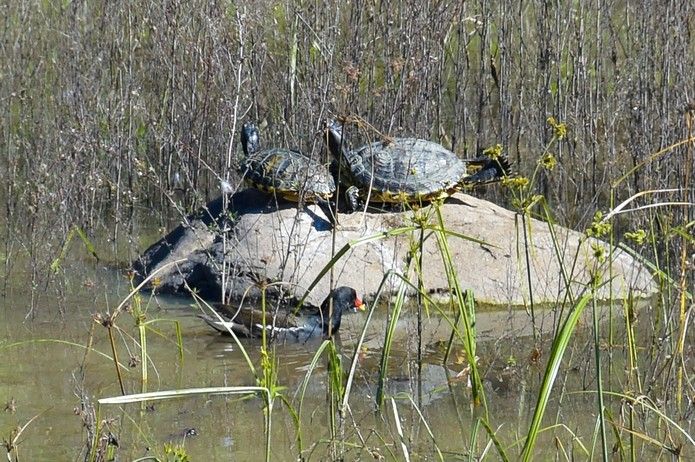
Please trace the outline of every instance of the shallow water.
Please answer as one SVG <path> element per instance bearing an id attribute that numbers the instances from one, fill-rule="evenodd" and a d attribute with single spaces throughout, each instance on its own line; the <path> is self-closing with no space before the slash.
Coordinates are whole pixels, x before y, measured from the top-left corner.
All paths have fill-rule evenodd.
<path id="1" fill-rule="evenodd" d="M 61 296 L 46 294 L 37 298 L 34 320 L 24 320 L 31 302 L 28 289 L 15 282 L 0 303 L 0 354 L 0 403 L 13 403 L 0 416 L 0 436 L 7 439 L 13 429 L 36 417 L 20 435 L 19 460 L 78 460 L 88 438 L 80 416 L 80 395 L 91 401 L 121 395 L 106 328 L 92 321 L 93 314 L 111 312 L 129 292 L 128 280 L 117 270 L 89 263 L 68 267 Z M 451 328 L 435 313 L 424 324 L 421 368 L 417 363 L 416 316 L 409 311 L 401 318 L 388 368 L 389 381 L 386 405 L 383 413 L 373 412 L 386 320 L 386 307 L 378 307 L 361 351 L 350 400 L 350 411 L 341 430 L 345 460 L 362 460 L 380 456 L 402 460 L 401 439 L 395 424 L 395 405 L 410 456 L 415 460 L 438 459 L 437 447 L 447 460 L 467 456 L 473 424 L 462 346 L 455 346 L 447 367 L 441 365 Z M 140 404 L 100 406 L 100 420 L 105 420 L 118 445 L 117 460 L 131 460 L 153 454 L 163 458 L 165 442 L 183 444 L 191 460 L 263 460 L 264 424 L 262 399 L 255 397 L 241 399 L 237 396 L 208 395 Z M 147 336 L 149 359 L 147 391 L 208 387 L 256 385 L 238 346 L 228 337 L 217 334 L 194 315 L 199 311 L 189 299 L 143 295 L 147 321 L 159 319 Z M 512 445 L 526 434 L 536 400 L 537 389 L 547 358 L 548 345 L 537 365 L 529 360 L 534 350 L 529 316 L 522 311 L 480 309 L 476 319 L 479 338 L 477 353 L 484 375 L 490 420 L 509 454 L 516 456 L 521 449 Z M 301 411 L 302 454 L 309 460 L 331 459 L 326 362 L 322 359 L 309 380 Z M 321 340 L 307 343 L 275 344 L 278 366 L 278 382 L 286 399 L 297 409 L 300 401 L 298 392 Z M 580 436 L 583 444 L 590 448 L 597 408 L 592 393 L 564 394 L 559 409 L 557 399 L 551 402 L 546 422 L 561 422 Z M 294 420 L 278 398 L 272 414 L 272 460 L 296 460 L 300 452 Z M 567 392 L 594 388 L 592 366 L 579 356 L 592 354 L 578 342 L 579 348 L 570 351 L 573 364 L 560 378 Z M 116 320 L 119 330 L 114 338 L 122 364 L 139 355 L 133 317 L 124 311 Z M 366 315 L 346 316 L 338 343 L 346 369 Z M 140 365 L 123 370 L 126 393 L 141 392 Z M 253 339 L 241 340 L 256 368 L 260 363 L 260 341 Z M 183 333 L 184 359 L 178 362 L 174 325 L 164 320 L 178 320 Z M 566 431 L 556 431 L 569 453 L 574 449 L 579 460 L 586 458 Z M 557 449 L 549 433 L 540 440 L 538 453 L 557 454 Z M 536 314 L 547 327 L 553 323 L 548 310 Z M 412 403 L 417 403 L 432 433 L 430 437 Z M 84 354 L 92 326 L 94 351 Z M 478 438 L 487 440 L 481 427 Z"/>

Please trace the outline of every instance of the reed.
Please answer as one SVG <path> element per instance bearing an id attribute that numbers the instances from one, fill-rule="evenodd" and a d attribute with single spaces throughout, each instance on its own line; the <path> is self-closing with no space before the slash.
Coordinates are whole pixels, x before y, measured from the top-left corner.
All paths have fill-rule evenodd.
<path id="1" fill-rule="evenodd" d="M 691 411 L 688 345 L 692 339 L 694 191 L 691 185 L 694 153 L 692 2 L 595 3 L 539 2 L 404 2 L 393 5 L 352 2 L 166 2 L 33 2 L 22 0 L 3 5 L 4 44 L 0 51 L 0 151 L 4 295 L 11 277 L 21 276 L 32 296 L 26 309 L 28 317 L 54 315 L 36 312 L 37 300 L 55 292 L 65 300 L 66 265 L 74 255 L 73 239 L 80 238 L 87 252 L 106 260 L 129 259 L 141 252 L 136 237 L 143 225 L 164 227 L 172 216 L 177 220 L 218 194 L 220 181 L 240 189 L 236 135 L 241 119 L 268 121 L 268 145 L 300 148 L 316 158 L 327 159 L 315 134 L 322 120 L 334 114 L 357 114 L 392 135 L 414 135 L 438 141 L 464 157 L 498 141 L 526 175 L 510 182 L 511 191 L 488 194 L 518 211 L 518 261 L 530 262 L 527 243 L 533 239 L 532 217 L 546 220 L 560 266 L 564 294 L 555 310 L 551 335 L 541 332 L 535 293 L 526 294 L 529 321 L 533 326 L 533 361 L 513 353 L 527 377 L 543 370 L 531 420 L 514 429 L 487 407 L 485 359 L 476 331 L 474 296 L 465 292 L 465 279 L 455 272 L 446 243 L 463 237 L 436 216 L 413 215 L 414 223 L 361 239 L 339 249 L 319 277 L 329 277 L 334 264 L 365 242 L 397 237 L 407 239 L 412 250 L 407 272 L 385 275 L 400 280 L 395 303 L 378 294 L 352 356 L 345 361 L 332 341 L 319 346 L 296 403 L 286 397 L 272 344 L 262 338 L 258 364 L 243 350 L 247 369 L 258 387 L 242 391 L 263 401 L 266 460 L 271 457 L 273 417 L 287 411 L 295 426 L 299 458 L 318 450 L 305 424 L 304 391 L 322 360 L 328 365 L 332 456 L 367 443 L 346 433 L 361 364 L 357 358 L 376 309 L 389 306 L 373 403 L 394 431 L 376 431 L 380 451 L 396 459 L 416 457 L 416 432 L 422 428 L 438 459 L 449 457 L 417 394 L 400 401 L 389 395 L 387 367 L 393 359 L 393 338 L 398 320 L 409 308 L 406 293 L 417 294 L 417 364 L 422 363 L 421 327 L 433 313 L 445 318 L 451 330 L 446 352 L 462 347 L 471 379 L 469 402 L 457 404 L 466 451 L 451 456 L 461 458 L 489 457 L 493 449 L 502 460 L 544 458 L 538 441 L 546 437 L 555 458 L 644 459 L 646 447 L 676 457 L 694 445 L 687 423 Z M 161 319 L 151 319 L 147 300 L 136 286 L 115 310 L 96 317 L 84 346 L 84 365 L 93 353 L 112 362 L 121 394 L 145 390 L 160 359 L 149 356 L 152 342 L 162 341 Z M 662 290 L 646 309 L 629 294 L 604 326 L 596 288 L 613 280 L 595 278 L 579 292 L 572 289 L 580 255 L 566 255 L 554 230 L 557 224 L 583 230 L 605 241 L 593 254 L 596 276 L 618 249 L 629 253 L 652 270 Z M 577 397 L 565 380 L 574 368 L 581 368 L 596 414 L 596 427 L 588 432 L 563 425 L 547 411 Z M 432 300 L 421 279 L 423 241 L 436 238 L 453 294 L 443 306 Z M 98 324 L 106 327 L 110 353 L 97 352 L 92 345 Z M 124 373 L 124 353 L 140 362 L 136 380 Z M 180 325 L 173 321 L 178 362 L 184 357 Z M 103 433 L 93 432 L 90 460 L 97 459 Z M 111 252 L 98 246 L 95 236 L 109 236 Z M 592 321 L 584 327 L 580 314 L 591 306 Z M 133 325 L 120 316 L 130 303 Z M 219 228 L 227 251 L 235 243 Z M 172 457 L 186 457 L 171 447 Z"/>

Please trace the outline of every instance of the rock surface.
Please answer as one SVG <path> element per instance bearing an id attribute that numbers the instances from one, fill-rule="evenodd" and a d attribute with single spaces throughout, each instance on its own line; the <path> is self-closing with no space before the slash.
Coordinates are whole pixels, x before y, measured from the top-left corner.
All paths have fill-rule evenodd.
<path id="1" fill-rule="evenodd" d="M 389 230 L 413 225 L 413 212 L 339 214 L 335 243 L 330 224 L 319 206 L 308 205 L 300 209 L 294 204 L 281 203 L 253 189 L 247 189 L 226 198 L 221 197 L 209 203 L 205 209 L 149 248 L 133 266 L 142 277 L 157 270 L 157 291 L 187 294 L 189 289 L 196 289 L 204 298 L 220 300 L 223 274 L 230 294 L 237 298 L 243 295 L 259 296 L 258 282 L 283 282 L 271 286 L 299 299 L 341 248 L 350 246 L 333 267 L 334 285 L 349 285 L 368 298 L 377 292 L 387 272 L 405 272 L 412 243 L 419 241 L 419 230 L 398 235 L 386 235 Z M 596 262 L 592 243 L 604 246 L 608 258 L 608 245 L 596 240 L 583 241 L 583 234 L 558 226 L 553 227 L 557 242 L 556 250 L 548 223 L 532 219 L 528 220 L 526 236 L 530 244 L 526 250 L 521 219 L 513 212 L 486 201 L 463 194 L 455 194 L 440 209 L 445 228 L 452 233 L 446 237 L 461 288 L 472 289 L 478 301 L 491 304 L 518 305 L 529 303 L 554 303 L 564 298 L 566 292 L 562 267 L 575 295 L 583 291 Z M 647 296 L 658 290 L 649 271 L 624 251 L 614 248 L 610 272 L 608 262 L 601 266 L 604 282 L 612 276 L 612 284 L 605 284 L 597 291 L 600 298 L 614 297 Z M 422 272 L 425 287 L 432 293 L 446 292 L 449 286 L 437 237 L 440 233 L 425 231 Z M 319 279 L 306 300 L 318 305 L 330 292 L 330 278 L 328 273 Z M 384 289 L 395 290 L 401 279 L 389 275 Z M 437 218 L 433 210 L 428 221 L 436 226 Z M 415 273 L 411 271 L 410 280 L 416 283 Z M 425 208 L 418 212 L 425 215 L 430 208 Z M 485 243 L 463 239 L 462 235 Z"/>

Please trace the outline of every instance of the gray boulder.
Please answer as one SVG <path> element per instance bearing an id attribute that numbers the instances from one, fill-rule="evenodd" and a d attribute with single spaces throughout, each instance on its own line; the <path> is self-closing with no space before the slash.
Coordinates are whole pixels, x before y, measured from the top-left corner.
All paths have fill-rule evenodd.
<path id="1" fill-rule="evenodd" d="M 280 202 L 252 188 L 230 196 L 218 198 L 152 246 L 133 265 L 142 278 L 157 271 L 156 286 L 159 292 L 184 294 L 196 289 L 205 299 L 220 300 L 223 283 L 232 298 L 244 296 L 258 298 L 260 285 L 267 285 L 272 295 L 282 294 L 299 299 L 313 285 L 307 301 L 318 305 L 330 291 L 330 272 L 319 278 L 333 257 L 342 249 L 347 249 L 332 268 L 333 285 L 349 285 L 368 298 L 377 292 L 383 281 L 387 291 L 395 291 L 401 281 L 394 273 L 403 274 L 408 264 L 410 251 L 420 238 L 419 230 L 397 234 L 393 230 L 414 225 L 414 212 L 338 214 L 339 225 L 335 233 L 320 207 L 313 205 L 297 208 L 295 204 Z M 614 249 L 612 256 L 608 255 L 608 245 L 566 228 L 554 225 L 555 243 L 548 223 L 529 218 L 526 235 L 529 245 L 526 249 L 521 218 L 513 212 L 486 201 L 460 193 L 451 197 L 440 209 L 445 228 L 453 233 L 445 235 L 461 288 L 473 289 L 477 301 L 490 304 L 521 305 L 533 299 L 534 303 L 556 303 L 565 297 L 567 279 L 575 296 L 585 290 L 591 274 L 602 274 L 602 281 L 613 281 L 597 290 L 600 298 L 653 295 L 657 288 L 648 269 L 621 249 Z M 449 287 L 437 232 L 425 230 L 421 275 L 426 289 L 432 293 L 446 293 Z M 596 245 L 606 249 L 606 261 L 599 264 L 594 256 Z M 429 223 L 437 225 L 437 216 L 430 207 L 417 212 L 421 217 L 429 213 Z M 415 271 L 406 276 L 416 285 Z"/>

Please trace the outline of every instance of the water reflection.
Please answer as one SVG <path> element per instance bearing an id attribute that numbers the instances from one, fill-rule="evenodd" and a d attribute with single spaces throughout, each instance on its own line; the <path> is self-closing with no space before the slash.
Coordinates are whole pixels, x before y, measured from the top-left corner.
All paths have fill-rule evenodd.
<path id="1" fill-rule="evenodd" d="M 0 413 L 0 431 L 4 435 L 38 415 L 23 433 L 20 454 L 28 460 L 73 459 L 87 440 L 79 413 L 81 394 L 91 400 L 121 394 L 113 362 L 107 358 L 111 353 L 107 330 L 94 324 L 92 351 L 82 367 L 95 312 L 112 311 L 129 290 L 127 282 L 118 272 L 95 269 L 91 288 L 76 282 L 74 291 L 61 302 L 70 307 L 61 315 L 55 313 L 56 298 L 42 297 L 41 316 L 31 323 L 24 320 L 29 295 L 19 290 L 1 301 L 0 324 L 2 361 L 0 365 L 0 404 L 13 402 L 17 411 Z M 475 414 L 471 412 L 466 356 L 461 345 L 455 342 L 446 367 L 442 364 L 451 332 L 450 324 L 434 312 L 423 321 L 421 358 L 418 362 L 417 317 L 413 309 L 405 311 L 399 323 L 387 372 L 387 413 L 374 413 L 388 308 L 379 308 L 366 332 L 365 342 L 358 353 L 358 363 L 343 428 L 346 458 L 367 459 L 379 454 L 386 457 L 392 442 L 401 441 L 394 423 L 394 405 L 413 457 L 427 458 L 439 450 L 448 455 L 466 455 Z M 108 420 L 118 444 L 118 453 L 123 460 L 161 453 L 165 441 L 184 443 L 191 460 L 228 459 L 232 453 L 235 460 L 257 460 L 264 447 L 263 403 L 261 399 L 214 395 L 153 402 L 146 405 L 102 406 L 100 418 Z M 544 342 L 533 341 L 528 314 L 521 310 L 491 310 L 481 306 L 475 319 L 479 339 L 477 357 L 483 373 L 488 409 L 501 439 L 511 442 L 526 434 L 547 358 L 532 359 L 538 348 L 547 355 L 550 328 L 556 323 L 554 310 L 539 310 L 535 313 L 539 326 L 545 326 Z M 198 387 L 257 385 L 237 343 L 204 325 L 190 300 L 164 297 L 145 298 L 146 319 L 175 320 L 181 324 L 185 349 L 183 363 L 178 360 L 172 323 L 156 322 L 148 335 L 148 391 Z M 324 460 L 329 453 L 331 412 L 329 404 L 328 369 L 325 358 L 320 359 L 302 398 L 300 390 L 322 339 L 305 342 L 276 343 L 272 348 L 278 364 L 278 385 L 301 419 L 303 454 L 309 459 Z M 549 411 L 575 429 L 591 429 L 595 423 L 593 394 L 558 394 Z M 300 451 L 294 417 L 278 399 L 273 412 L 272 448 L 274 460 L 295 459 Z M 573 390 L 592 389 L 591 351 L 580 332 L 572 363 L 556 386 Z M 138 355 L 136 325 L 130 313 L 122 313 L 117 319 L 116 343 L 122 363 Z M 355 315 L 346 317 L 337 341 L 344 369 L 348 368 L 366 317 Z M 123 370 L 126 393 L 141 392 L 140 365 Z M 260 340 L 240 339 L 256 368 L 260 362 Z M 613 352 L 613 367 L 621 368 L 622 352 Z M 541 439 L 555 455 L 551 433 Z M 435 445 L 422 423 L 424 417 L 435 438 Z"/>

